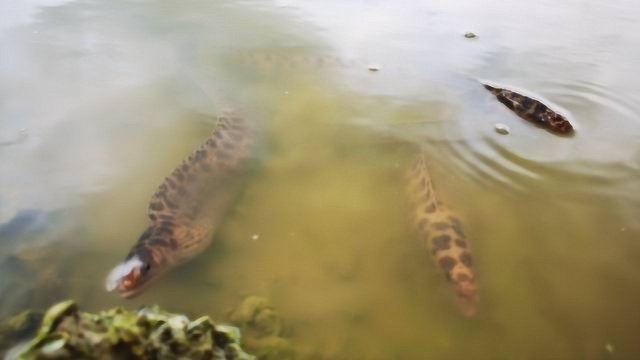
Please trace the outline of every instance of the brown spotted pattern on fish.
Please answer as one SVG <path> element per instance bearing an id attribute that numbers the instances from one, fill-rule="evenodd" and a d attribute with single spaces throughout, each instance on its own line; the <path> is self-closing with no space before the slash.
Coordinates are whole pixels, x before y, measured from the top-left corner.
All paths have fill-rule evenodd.
<path id="1" fill-rule="evenodd" d="M 498 88 L 485 84 L 483 84 L 485 88 L 498 98 L 497 99 L 520 117 L 526 120 L 546 128 L 554 132 L 562 134 L 567 134 L 573 132 L 573 127 L 566 117 L 552 110 L 538 100 L 522 95 L 508 89 Z"/>
<path id="2" fill-rule="evenodd" d="M 425 156 L 421 154 L 413 163 L 408 175 L 408 189 L 409 197 L 413 207 L 414 223 L 420 235 L 421 239 L 439 270 L 443 273 L 447 281 L 451 283 L 456 295 L 456 301 L 462 313 L 468 316 L 475 315 L 478 296 L 471 252 L 461 222 L 456 215 L 442 203 L 437 200 L 429 173 Z"/>
<path id="3" fill-rule="evenodd" d="M 242 118 L 231 113 L 224 116 L 219 117 L 214 130 L 207 140 L 192 153 L 163 181 L 151 198 L 148 209 L 150 223 L 122 263 L 112 270 L 107 279 L 107 287 L 108 291 L 117 290 L 123 297 L 131 297 L 137 294 L 152 280 L 176 266 L 189 260 L 207 248 L 221 220 L 239 193 L 242 177 L 246 172 L 254 146 L 254 129 Z"/>

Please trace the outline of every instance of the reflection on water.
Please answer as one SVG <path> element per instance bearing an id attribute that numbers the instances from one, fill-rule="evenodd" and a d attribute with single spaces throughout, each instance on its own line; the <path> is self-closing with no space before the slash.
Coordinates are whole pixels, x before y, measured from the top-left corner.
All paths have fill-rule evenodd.
<path id="1" fill-rule="evenodd" d="M 348 2 L 299 2 L 125 1 L 80 0 L 11 8 L 18 15 L 0 32 L 0 145 L 0 283 L 2 316 L 25 306 L 42 306 L 64 297 L 75 297 L 86 309 L 158 303 L 171 310 L 220 318 L 246 294 L 268 296 L 285 317 L 302 358 L 425 359 L 634 359 L 640 356 L 638 299 L 640 295 L 639 192 L 640 89 L 632 75 L 638 62 L 639 6 L 632 1 L 538 2 L 534 7 L 518 1 Z M 145 225 L 148 199 L 160 181 L 210 132 L 215 112 L 234 106 L 265 127 L 263 162 L 207 253 L 171 274 L 137 299 L 128 301 L 106 295 L 102 287 L 105 274 L 131 246 Z M 403 177 L 412 149 L 408 144 L 418 144 L 429 156 L 437 191 L 462 217 L 472 246 L 479 278 L 481 300 L 477 319 L 465 319 L 455 310 L 449 290 L 411 230 Z M 513 115 L 475 80 L 488 79 L 539 93 L 570 112 L 578 130 L 573 138 L 556 137 Z M 508 124 L 510 136 L 495 134 L 494 123 Z M 480 35 L 476 40 L 463 38 L 466 30 Z M 44 291 L 41 283 L 54 284 L 57 291 Z M 367 71 L 370 63 L 381 67 L 379 72 Z"/>

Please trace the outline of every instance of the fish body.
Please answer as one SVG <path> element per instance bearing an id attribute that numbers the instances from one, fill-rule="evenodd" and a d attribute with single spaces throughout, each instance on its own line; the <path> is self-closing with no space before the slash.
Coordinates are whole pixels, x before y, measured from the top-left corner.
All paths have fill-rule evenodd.
<path id="1" fill-rule="evenodd" d="M 487 84 L 483 84 L 485 88 L 495 95 L 497 99 L 520 117 L 526 120 L 546 128 L 554 132 L 561 134 L 568 134 L 573 131 L 573 127 L 566 117 L 556 112 L 541 102 L 537 100 L 517 93 L 511 90 L 495 87 Z"/>
<path id="2" fill-rule="evenodd" d="M 254 129 L 242 118 L 231 113 L 220 117 L 210 137 L 192 153 L 165 179 L 152 196 L 148 209 L 149 225 L 132 248 L 122 263 L 115 267 L 107 277 L 106 288 L 110 291 L 115 290 L 124 297 L 131 297 L 136 295 L 152 281 L 176 266 L 188 261 L 202 252 L 207 248 L 226 213 L 236 200 L 242 186 L 241 180 L 248 170 L 254 146 Z"/>
<path id="3" fill-rule="evenodd" d="M 475 315 L 478 298 L 477 286 L 473 269 L 473 262 L 470 250 L 461 222 L 455 213 L 437 199 L 427 166 L 425 154 L 420 154 L 414 162 L 408 174 L 408 192 L 410 201 L 413 206 L 414 223 L 421 239 L 437 267 L 443 274 L 454 290 L 458 307 L 464 315 L 471 316 Z"/>

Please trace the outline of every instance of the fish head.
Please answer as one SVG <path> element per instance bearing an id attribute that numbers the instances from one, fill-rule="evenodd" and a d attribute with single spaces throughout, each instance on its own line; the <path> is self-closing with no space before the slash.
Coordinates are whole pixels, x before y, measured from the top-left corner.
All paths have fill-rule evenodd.
<path id="1" fill-rule="evenodd" d="M 477 312 L 476 308 L 478 300 L 477 290 L 477 286 L 474 281 L 468 281 L 458 282 L 455 286 L 456 299 L 456 303 L 458 307 L 462 314 L 468 317 L 474 317 Z"/>
<path id="2" fill-rule="evenodd" d="M 106 290 L 110 292 L 116 292 L 121 296 L 125 298 L 131 298 L 136 296 L 154 280 L 158 278 L 162 273 L 166 272 L 165 267 L 160 263 L 153 261 L 152 257 L 148 256 L 143 256 L 133 253 L 122 262 L 112 269 L 108 275 L 105 284 Z"/>
<path id="3" fill-rule="evenodd" d="M 566 117 L 560 114 L 554 112 L 550 115 L 549 119 L 549 123 L 552 128 L 557 132 L 564 134 L 569 134 L 574 131 L 573 127 Z"/>

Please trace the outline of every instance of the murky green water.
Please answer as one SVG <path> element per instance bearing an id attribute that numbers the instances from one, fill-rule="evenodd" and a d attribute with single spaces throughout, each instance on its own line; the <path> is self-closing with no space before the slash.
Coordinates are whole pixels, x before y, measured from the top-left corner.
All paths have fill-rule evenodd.
<path id="1" fill-rule="evenodd" d="M 640 6 L 632 1 L 471 1 L 393 2 L 381 1 L 325 2 L 81 1 L 1 2 L 0 19 L 0 314 L 5 315 L 27 306 L 44 306 L 66 297 L 76 298 L 85 309 L 158 303 L 171 310 L 220 318 L 247 294 L 267 296 L 283 314 L 302 359 L 635 359 L 640 357 L 640 120 L 640 86 L 634 74 L 640 58 Z M 109 269 L 122 259 L 145 226 L 147 201 L 159 183 L 210 131 L 215 113 L 228 106 L 238 107 L 265 130 L 262 163 L 206 254 L 170 274 L 138 298 L 124 301 L 104 291 L 103 280 Z M 419 144 L 430 156 L 437 193 L 461 214 L 472 245 L 481 294 L 478 317 L 467 320 L 456 311 L 449 288 L 414 237 L 404 190 L 404 168 L 411 155 L 409 144 Z M 559 138 L 514 116 L 477 84 L 480 78 L 531 90 L 568 111 L 577 130 L 573 138 Z M 512 130 L 508 137 L 494 133 L 494 123 L 506 123 Z M 465 39 L 466 31 L 476 32 L 478 39 Z"/>

